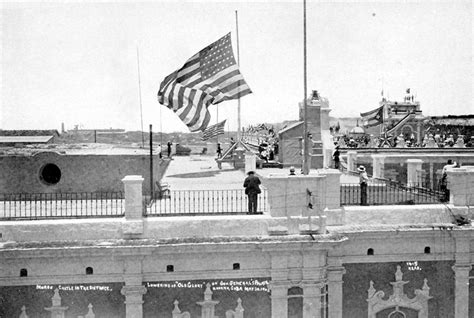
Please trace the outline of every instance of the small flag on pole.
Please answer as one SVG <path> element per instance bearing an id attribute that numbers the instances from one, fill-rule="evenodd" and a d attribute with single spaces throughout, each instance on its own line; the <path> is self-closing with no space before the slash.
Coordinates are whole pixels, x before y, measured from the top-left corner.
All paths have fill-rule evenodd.
<path id="1" fill-rule="evenodd" d="M 224 134 L 224 128 L 226 120 L 223 121 L 214 125 L 210 126 L 206 129 L 203 132 L 202 140 L 204 141 L 219 135 Z"/>
<path id="2" fill-rule="evenodd" d="M 235 60 L 233 53 L 230 32 L 228 34 L 205 48 L 190 58 L 181 68 L 167 76 L 161 83 L 158 93 L 158 99 L 159 103 L 173 110 L 188 127 L 192 131 L 204 131 L 208 125 L 210 120 L 210 115 L 207 109 L 211 104 L 217 104 L 226 100 L 237 99 L 252 92 L 240 72 Z"/>

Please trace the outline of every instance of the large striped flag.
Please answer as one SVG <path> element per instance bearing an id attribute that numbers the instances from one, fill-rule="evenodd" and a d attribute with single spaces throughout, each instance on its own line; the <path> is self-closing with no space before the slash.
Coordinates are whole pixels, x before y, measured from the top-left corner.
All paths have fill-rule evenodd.
<path id="1" fill-rule="evenodd" d="M 384 106 L 383 105 L 378 108 L 374 110 L 364 113 L 359 114 L 362 116 L 363 126 L 368 127 L 375 126 L 380 124 L 383 123 L 384 117 L 384 113 L 383 115 L 384 110 Z"/>
<path id="2" fill-rule="evenodd" d="M 188 127 L 192 131 L 204 131 L 208 125 L 210 120 L 210 115 L 207 109 L 211 104 L 217 104 L 226 100 L 233 99 L 237 99 L 252 92 L 244 80 L 236 63 L 233 53 L 230 32 L 228 34 L 205 48 L 193 56 L 185 63 L 183 67 L 167 76 L 161 83 L 158 93 L 158 99 L 159 103 L 173 110 Z"/>
<path id="3" fill-rule="evenodd" d="M 226 120 L 223 121 L 218 123 L 214 125 L 210 126 L 203 131 L 202 141 L 203 140 L 204 141 L 224 133 L 224 128 Z"/>

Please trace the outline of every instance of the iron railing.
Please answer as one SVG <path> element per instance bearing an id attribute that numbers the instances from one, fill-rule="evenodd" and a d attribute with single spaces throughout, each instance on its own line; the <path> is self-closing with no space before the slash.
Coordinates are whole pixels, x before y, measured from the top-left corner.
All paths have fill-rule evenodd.
<path id="1" fill-rule="evenodd" d="M 434 204 L 442 202 L 445 196 L 444 191 L 430 189 L 425 187 L 425 184 L 412 184 L 408 185 L 393 181 L 384 179 L 373 179 L 368 183 L 367 190 L 367 205 L 405 205 L 412 204 Z M 340 189 L 341 201 L 341 205 L 361 205 L 361 189 L 359 184 L 341 184 Z"/>
<path id="2" fill-rule="evenodd" d="M 229 190 L 171 190 L 169 194 L 164 196 L 159 199 L 145 200 L 145 215 L 150 216 L 166 216 L 189 215 L 236 214 L 248 213 L 248 199 L 243 189 L 231 189 Z M 262 188 L 262 193 L 258 195 L 257 214 L 261 214 L 267 210 L 267 190 Z"/>
<path id="3" fill-rule="evenodd" d="M 90 193 L 81 192 L 77 193 L 0 193 L 0 220 L 10 220 L 27 219 L 34 220 L 38 219 L 67 218 L 116 217 L 124 216 L 124 196 L 122 192 L 96 192 Z"/>

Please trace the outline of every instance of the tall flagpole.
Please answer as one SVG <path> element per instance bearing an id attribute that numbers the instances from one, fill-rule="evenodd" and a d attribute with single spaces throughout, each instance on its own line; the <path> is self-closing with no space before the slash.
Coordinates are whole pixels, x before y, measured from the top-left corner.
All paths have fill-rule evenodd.
<path id="1" fill-rule="evenodd" d="M 142 148 L 144 148 L 144 139 L 143 122 L 143 116 L 142 107 L 141 88 L 140 72 L 139 59 L 139 54 L 138 45 L 137 47 L 137 59 L 138 75 L 139 93 L 140 110 L 141 124 L 142 143 Z"/>
<path id="2" fill-rule="evenodd" d="M 303 154 L 302 171 L 304 175 L 308 175 L 310 166 L 309 157 L 309 151 L 310 147 L 309 143 L 310 141 L 308 137 L 307 114 L 307 58 L 306 35 L 306 0 L 303 0 L 303 10 L 304 16 L 303 23 L 304 57 L 304 94 L 303 98 L 304 108 L 304 112 L 303 135 L 303 146 L 304 144 Z"/>
<path id="3" fill-rule="evenodd" d="M 237 137 L 237 142 L 240 142 L 241 140 L 241 109 L 240 96 L 239 94 L 238 103 L 238 118 Z M 239 40 L 238 21 L 238 13 L 236 9 L 235 13 L 236 21 L 236 27 L 237 47 L 237 63 L 240 68 L 240 63 L 239 44 Z"/>

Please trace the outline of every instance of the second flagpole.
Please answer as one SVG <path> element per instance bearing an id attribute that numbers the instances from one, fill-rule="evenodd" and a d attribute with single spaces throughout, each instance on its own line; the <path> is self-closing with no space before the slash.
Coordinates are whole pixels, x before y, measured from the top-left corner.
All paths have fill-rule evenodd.
<path id="1" fill-rule="evenodd" d="M 310 160 L 310 156 L 309 152 L 311 148 L 309 144 L 311 140 L 308 137 L 307 112 L 307 58 L 306 35 L 306 0 L 303 0 L 303 22 L 304 58 L 304 97 L 303 101 L 304 105 L 303 132 L 303 154 L 302 171 L 304 175 L 308 175 L 311 165 Z"/>
<path id="2" fill-rule="evenodd" d="M 240 97 L 239 95 L 238 102 L 238 118 L 237 137 L 237 142 L 240 143 L 241 141 L 241 106 Z M 238 12 L 237 10 L 235 11 L 236 25 L 237 51 L 237 63 L 240 69 L 240 61 L 239 44 L 239 40 L 238 21 Z"/>

